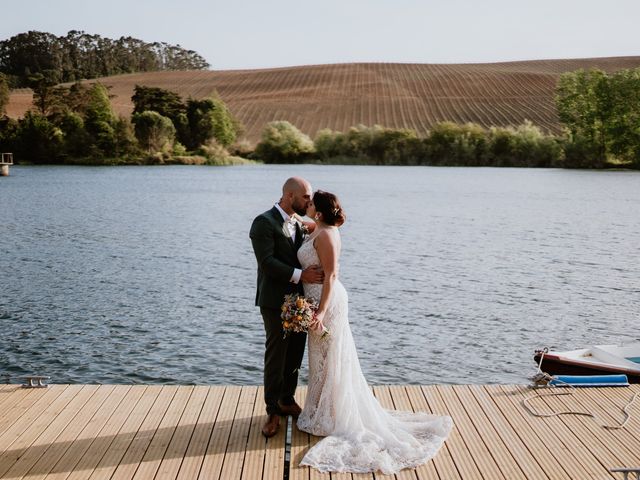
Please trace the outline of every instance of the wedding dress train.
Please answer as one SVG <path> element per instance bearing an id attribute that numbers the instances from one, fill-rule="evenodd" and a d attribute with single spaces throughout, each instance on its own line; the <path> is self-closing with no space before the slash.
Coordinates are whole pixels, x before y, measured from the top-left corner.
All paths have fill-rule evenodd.
<path id="1" fill-rule="evenodd" d="M 310 332 L 308 339 L 309 383 L 304 408 L 297 421 L 297 428 L 314 435 L 325 437 L 310 449 L 301 461 L 301 465 L 307 465 L 324 472 L 342 472 L 363 473 L 380 471 L 386 474 L 396 473 L 404 468 L 412 468 L 424 463 L 436 455 L 452 428 L 452 418 L 420 412 L 416 413 L 385 410 L 373 395 L 362 373 L 348 320 L 348 297 L 343 285 L 337 279 L 324 320 L 325 325 L 331 333 L 323 338 L 317 332 Z M 298 256 L 303 268 L 320 263 L 312 240 L 308 240 L 299 249 Z M 305 296 L 319 303 L 323 285 L 304 284 Z"/>

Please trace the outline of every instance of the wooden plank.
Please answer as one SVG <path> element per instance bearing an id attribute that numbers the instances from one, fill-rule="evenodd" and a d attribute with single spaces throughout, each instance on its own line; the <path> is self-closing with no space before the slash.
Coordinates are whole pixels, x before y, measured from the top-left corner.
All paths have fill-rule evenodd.
<path id="1" fill-rule="evenodd" d="M 631 401 L 637 392 L 640 392 L 640 384 L 635 384 L 625 388 L 619 388 L 611 389 L 606 397 L 606 399 L 603 403 L 603 407 L 607 404 L 606 408 L 613 420 L 611 423 L 619 425 L 624 422 L 625 416 L 622 409 Z M 625 429 L 640 432 L 640 398 L 637 398 L 628 410 L 632 414 Z M 637 445 L 640 447 L 640 443 Z"/>
<path id="2" fill-rule="evenodd" d="M 85 386 L 63 386 L 59 389 L 53 388 L 42 397 L 42 402 L 36 402 L 22 418 L 21 422 L 13 424 L 0 438 L 0 444 L 4 452 L 0 458 L 0 477 L 23 455 L 28 447 L 34 442 L 65 407 Z"/>
<path id="3" fill-rule="evenodd" d="M 310 480 L 331 480 L 331 473 L 326 473 L 321 472 L 314 468 L 309 468 L 309 476 Z M 320 441 L 321 441 L 323 437 L 320 437 L 309 434 L 309 449 L 316 445 Z M 306 391 L 305 392 L 305 402 L 306 400 L 306 395 L 308 392 L 308 387 L 305 387 Z M 306 450 L 304 453 L 306 454 Z"/>
<path id="4" fill-rule="evenodd" d="M 116 387 L 114 391 L 96 414 L 71 444 L 64 454 L 51 470 L 47 474 L 46 478 L 49 480 L 60 480 L 66 478 L 74 469 L 82 457 L 88 450 L 114 413 L 120 406 L 130 389 L 127 385 L 122 387 Z M 28 479 L 32 480 L 31 471 Z"/>
<path id="5" fill-rule="evenodd" d="M 85 405 L 99 390 L 99 386 L 95 385 L 79 386 L 77 394 L 69 401 L 61 405 L 55 410 L 51 409 L 42 416 L 44 426 L 46 422 L 46 428 L 33 430 L 32 432 L 26 431 L 14 444 L 4 457 L 3 466 L 8 466 L 12 464 L 9 469 L 0 467 L 0 478 L 4 475 L 8 478 L 22 478 L 46 451 L 68 425 L 79 413 Z"/>
<path id="6" fill-rule="evenodd" d="M 412 411 L 410 404 L 407 398 L 398 391 L 396 391 L 395 399 L 391 394 L 391 387 L 385 386 L 375 386 L 373 389 L 376 398 L 384 409 L 389 410 L 397 410 Z M 395 478 L 399 480 L 415 480 L 416 476 L 415 470 L 411 469 L 405 469 L 394 475 L 385 475 L 381 473 L 375 473 L 375 477 L 371 474 L 366 478 L 373 479 L 391 479 Z M 431 473 L 436 475 L 428 478 L 437 478 L 437 474 L 435 472 L 433 465 L 429 462 L 431 469 Z"/>
<path id="7" fill-rule="evenodd" d="M 58 437 L 52 442 L 43 444 L 40 449 L 44 450 L 33 456 L 41 455 L 37 461 L 28 471 L 28 478 L 31 480 L 43 479 L 63 457 L 67 452 L 83 430 L 93 421 L 95 415 L 102 411 L 107 401 L 116 387 L 110 384 L 109 386 L 97 387 L 95 393 L 81 408 L 77 414 L 62 431 Z M 21 462 L 37 448 L 33 444 L 20 460 Z M 14 471 L 13 476 L 18 476 Z"/>
<path id="8" fill-rule="evenodd" d="M 263 475 L 264 462 L 266 449 L 266 440 L 262 433 L 262 427 L 266 417 L 263 414 L 265 407 L 263 397 L 264 393 L 264 389 L 261 385 L 257 390 L 252 412 L 252 417 L 251 424 L 248 436 L 247 445 L 241 479 L 246 480 L 261 479 Z"/>
<path id="9" fill-rule="evenodd" d="M 179 386 L 154 433 L 152 438 L 137 469 L 133 478 L 136 479 L 143 479 L 154 478 L 162 460 L 173 437 L 188 402 L 194 389 L 194 386 Z"/>
<path id="10" fill-rule="evenodd" d="M 241 391 L 228 442 L 220 478 L 224 479 L 228 478 L 233 479 L 237 479 L 241 478 L 245 454 L 251 422 L 251 417 L 256 400 L 257 387 L 251 386 L 244 386 Z"/>
<path id="11" fill-rule="evenodd" d="M 109 479 L 122 459 L 144 420 L 162 392 L 162 386 L 132 386 L 121 406 L 101 431 L 98 437 L 91 445 L 69 477 L 70 480 L 84 479 L 88 477 L 92 479 Z"/>
<path id="12" fill-rule="evenodd" d="M 151 407 L 125 453 L 111 476 L 105 478 L 119 479 L 129 479 L 133 478 L 149 447 L 174 397 L 178 391 L 178 386 L 163 386 L 160 393 Z M 104 478 L 109 471 L 102 471 L 100 478 Z"/>
<path id="13" fill-rule="evenodd" d="M 290 462 L 290 475 L 293 474 L 300 480 L 330 480 L 339 474 L 324 473 L 319 471 L 314 468 L 299 465 L 302 460 L 308 451 L 323 438 L 308 434 L 297 429 L 297 425 L 292 425 L 292 448 Z M 304 406 L 307 397 L 308 387 L 299 387 L 296 394 L 299 405 Z"/>
<path id="14" fill-rule="evenodd" d="M 437 386 L 437 390 L 446 404 L 451 416 L 474 460 L 483 477 L 494 479 L 504 479 L 504 476 L 480 434 L 475 427 L 451 386 Z"/>
<path id="15" fill-rule="evenodd" d="M 518 425 L 517 430 L 522 438 L 526 438 L 527 445 L 543 470 L 552 478 L 565 479 L 586 478 L 587 473 L 570 453 L 565 445 L 556 435 L 549 425 L 542 420 L 531 415 L 522 404 L 525 395 L 529 395 L 533 392 L 529 390 L 521 391 L 518 386 L 497 386 L 495 387 L 485 387 L 500 410 L 504 412 L 509 419 L 512 425 Z"/>
<path id="16" fill-rule="evenodd" d="M 586 427 L 584 423 L 585 419 L 591 422 L 594 421 L 590 418 L 572 415 L 561 415 L 563 416 L 549 418 L 549 420 L 562 422 L 573 435 L 571 449 L 572 453 L 583 465 L 591 470 L 592 474 L 598 475 L 598 478 L 605 478 L 609 477 L 614 478 L 607 470 L 619 464 L 620 459 L 602 444 Z M 564 401 L 560 401 L 560 397 L 552 395 L 543 397 L 543 401 L 553 410 L 558 412 L 568 409 L 574 411 L 585 411 L 576 401 L 577 395 L 563 396 Z"/>
<path id="17" fill-rule="evenodd" d="M 195 386 L 176 428 L 176 430 L 169 444 L 154 479 L 175 479 L 179 471 L 206 399 L 208 391 L 208 387 L 204 386 Z"/>
<path id="18" fill-rule="evenodd" d="M 13 393 L 7 400 L 0 411 L 0 453 L 4 451 L 3 444 L 2 435 L 13 425 L 20 421 L 23 427 L 33 420 L 28 417 L 22 418 L 36 403 L 40 402 L 33 412 L 39 414 L 48 402 L 46 400 L 40 401 L 45 396 L 53 401 L 64 390 L 59 388 L 55 389 L 39 389 L 35 390 L 25 389 L 21 389 Z"/>
<path id="19" fill-rule="evenodd" d="M 522 401 L 536 392 L 521 386 L 514 386 L 510 387 L 502 386 L 502 390 L 509 393 L 506 397 L 517 409 L 521 409 L 525 419 L 530 426 L 549 447 L 550 451 L 571 478 L 609 478 L 605 475 L 601 476 L 601 466 L 586 465 L 583 459 L 575 456 L 576 440 L 572 433 L 557 417 L 543 418 L 534 417 L 524 410 Z M 543 411 L 550 412 L 542 400 L 536 400 L 530 405 Z"/>
<path id="20" fill-rule="evenodd" d="M 449 480 L 456 480 L 461 478 L 451 456 L 447 439 L 442 447 L 432 461 L 436 472 L 439 478 Z M 414 411 L 419 411 L 426 412 L 437 415 L 447 415 L 446 413 L 440 412 L 436 412 L 431 408 L 426 399 L 420 386 L 406 386 L 405 388 L 410 402 Z M 426 478 L 426 475 L 421 475 L 422 467 L 417 468 L 417 475 L 419 479 Z"/>
<path id="21" fill-rule="evenodd" d="M 609 413 L 601 407 L 613 393 L 611 388 L 582 388 L 576 390 L 573 396 L 581 411 L 586 411 L 596 415 L 596 419 L 584 416 L 576 417 L 593 436 L 621 463 L 615 465 L 634 465 L 638 463 L 638 454 L 632 450 L 637 450 L 637 438 L 623 429 L 605 429 L 602 424 L 616 424 L 609 419 Z M 562 396 L 557 399 L 568 408 L 572 408 L 564 402 L 567 396 Z M 611 464 L 606 464 L 606 468 L 611 468 Z"/>
<path id="22" fill-rule="evenodd" d="M 263 476 L 263 480 L 282 480 L 284 476 L 284 462 L 285 450 L 284 448 L 289 417 L 282 417 L 280 428 L 276 435 L 268 439 L 266 443 L 265 460 Z"/>
<path id="23" fill-rule="evenodd" d="M 22 398 L 28 394 L 33 390 L 22 388 L 18 385 L 3 385 L 0 391 L 0 418 L 5 414 L 4 410 L 6 406 L 14 405 Z M 40 390 L 45 390 L 43 389 L 37 389 Z"/>
<path id="24" fill-rule="evenodd" d="M 462 435 L 458 423 L 463 421 L 452 416 L 454 424 L 450 436 L 446 443 L 454 463 L 459 474 L 463 479 L 470 479 L 483 478 L 474 460 L 470 449 L 468 448 Z M 423 393 L 433 411 L 442 414 L 451 415 L 449 410 L 437 387 L 437 385 L 420 387 Z"/>
<path id="25" fill-rule="evenodd" d="M 474 426 L 490 451 L 492 457 L 505 478 L 510 479 L 540 478 L 535 476 L 529 478 L 521 469 L 519 463 L 516 461 L 507 445 L 500 436 L 496 428 L 496 423 L 499 423 L 502 417 L 497 411 L 493 411 L 496 416 L 490 418 L 480 406 L 466 385 L 448 387 L 454 391 Z M 510 445 L 516 449 L 525 450 L 519 443 L 517 436 L 514 435 L 509 438 L 514 442 Z M 503 425 L 503 434 L 511 430 Z M 538 466 L 535 473 L 539 475 L 541 471 Z M 525 464 L 530 463 L 525 461 Z"/>
<path id="26" fill-rule="evenodd" d="M 554 478 L 569 480 L 569 476 L 562 468 L 561 464 L 557 462 L 542 440 L 536 435 L 522 417 L 523 411 L 515 409 L 509 401 L 503 398 L 505 394 L 503 390 L 495 386 L 472 385 L 469 389 L 488 416 L 516 460 L 528 478 Z"/>
<path id="27" fill-rule="evenodd" d="M 410 398 L 407 387 L 401 385 L 389 386 L 389 391 L 396 410 L 412 412 L 429 412 L 426 408 L 424 409 L 416 408 Z M 440 478 L 434 462 L 435 457 L 426 463 L 418 466 L 414 471 L 414 478 L 432 480 L 438 479 Z M 439 456 L 443 451 L 446 452 L 446 448 L 442 447 L 440 451 L 436 456 Z M 448 477 L 450 480 L 452 477 Z"/>
<path id="28" fill-rule="evenodd" d="M 230 386 L 225 390 L 224 395 L 212 434 L 198 478 L 205 480 L 215 479 L 219 478 L 225 455 L 233 420 L 242 387 Z"/>
<path id="29" fill-rule="evenodd" d="M 290 456 L 289 480 L 310 480 L 310 467 L 299 465 L 309 448 L 310 436 L 308 433 L 300 431 L 297 427 L 295 420 L 292 427 L 291 449 Z M 297 388 L 296 399 L 298 404 L 304 406 L 306 399 L 307 387 Z"/>
<path id="30" fill-rule="evenodd" d="M 208 391 L 206 399 L 186 453 L 177 476 L 177 480 L 191 480 L 197 478 L 204 460 L 208 445 L 217 420 L 218 414 L 226 388 L 223 386 L 215 386 L 213 387 L 207 387 Z"/>

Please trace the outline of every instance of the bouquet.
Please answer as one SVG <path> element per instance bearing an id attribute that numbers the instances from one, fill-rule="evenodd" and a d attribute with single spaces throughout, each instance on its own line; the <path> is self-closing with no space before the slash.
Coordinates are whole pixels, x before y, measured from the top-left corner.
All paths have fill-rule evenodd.
<path id="1" fill-rule="evenodd" d="M 285 337 L 292 332 L 298 333 L 303 332 L 308 332 L 313 321 L 315 312 L 319 306 L 316 303 L 307 299 L 303 296 L 296 294 L 285 295 L 284 302 L 281 308 L 281 318 Z M 322 337 L 324 337 L 329 333 L 327 329 L 323 327 Z"/>

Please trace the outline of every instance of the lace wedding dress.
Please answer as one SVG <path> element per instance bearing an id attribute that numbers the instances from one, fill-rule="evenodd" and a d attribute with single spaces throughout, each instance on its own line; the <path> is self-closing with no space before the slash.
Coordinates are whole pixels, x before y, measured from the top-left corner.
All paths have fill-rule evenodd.
<path id="1" fill-rule="evenodd" d="M 316 332 L 309 332 L 308 339 L 309 382 L 306 400 L 303 410 L 297 421 L 297 428 L 313 435 L 325 437 L 310 449 L 301 461 L 301 465 L 309 465 L 323 472 L 340 472 L 363 473 L 380 471 L 386 474 L 396 473 L 404 468 L 413 468 L 433 458 L 449 434 L 453 423 L 450 417 L 421 413 L 391 411 L 383 409 L 371 391 L 362 373 L 348 320 L 348 296 L 343 286 L 338 279 L 334 285 L 334 289 L 323 323 L 331 333 L 323 338 Z M 303 268 L 320 263 L 312 239 L 308 239 L 297 252 Z M 304 284 L 305 296 L 319 303 L 322 290 L 322 284 Z"/>

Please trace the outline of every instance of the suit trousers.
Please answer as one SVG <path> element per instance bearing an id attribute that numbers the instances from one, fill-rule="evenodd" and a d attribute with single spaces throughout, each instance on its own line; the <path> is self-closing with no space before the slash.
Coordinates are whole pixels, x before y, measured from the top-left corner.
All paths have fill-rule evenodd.
<path id="1" fill-rule="evenodd" d="M 291 405 L 294 401 L 294 396 L 297 385 L 299 369 L 303 359 L 307 333 L 289 333 L 285 339 L 282 327 L 281 310 L 261 307 L 260 311 L 263 318 L 266 335 L 264 367 L 264 396 L 267 414 L 275 414 L 279 413 L 278 400 L 284 405 Z"/>

